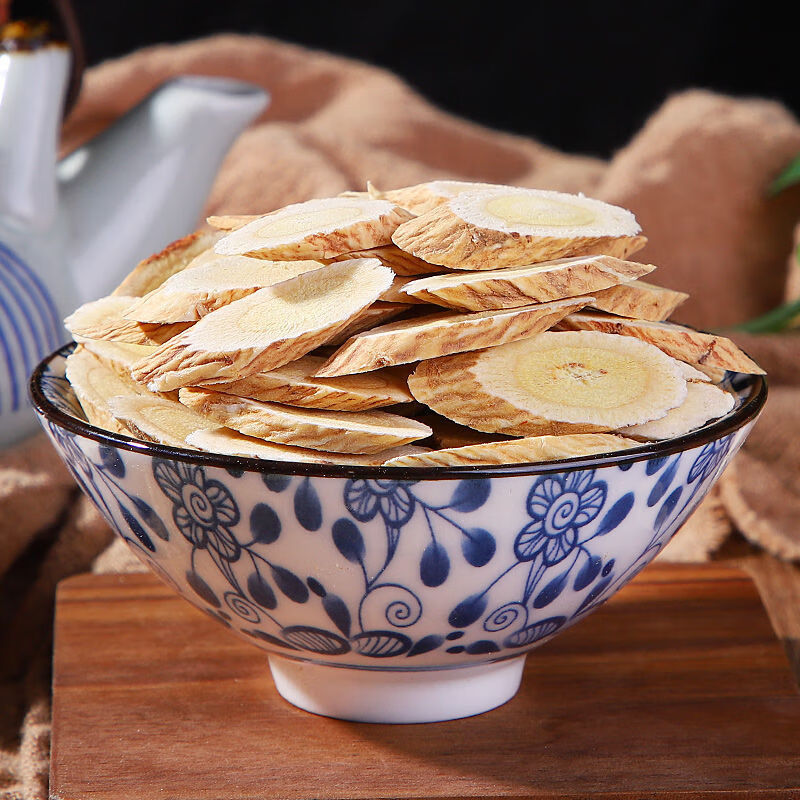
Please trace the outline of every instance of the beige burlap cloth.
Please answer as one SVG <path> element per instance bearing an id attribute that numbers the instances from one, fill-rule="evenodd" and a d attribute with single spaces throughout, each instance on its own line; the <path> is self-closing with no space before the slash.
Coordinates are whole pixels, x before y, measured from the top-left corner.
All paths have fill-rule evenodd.
<path id="1" fill-rule="evenodd" d="M 208 213 L 255 213 L 312 197 L 363 187 L 367 178 L 383 189 L 439 178 L 459 178 L 583 192 L 633 209 L 651 241 L 641 258 L 659 265 L 657 282 L 693 293 L 679 315 L 682 320 L 707 329 L 726 327 L 770 309 L 783 300 L 790 277 L 793 228 L 800 219 L 800 189 L 769 198 L 767 185 L 800 150 L 800 123 L 780 105 L 771 101 L 732 99 L 697 90 L 673 96 L 657 111 L 630 144 L 608 161 L 560 153 L 536 142 L 484 129 L 436 110 L 395 77 L 370 66 L 260 38 L 223 36 L 187 44 L 148 49 L 88 71 L 81 99 L 63 131 L 65 151 L 99 131 L 170 76 L 187 73 L 234 76 L 263 85 L 273 94 L 268 113 L 239 138 L 225 161 L 207 204 Z M 91 568 L 101 571 L 135 569 L 138 564 L 113 542 L 110 531 L 79 493 L 47 443 L 41 437 L 0 455 L 0 798 L 46 798 L 49 745 L 48 665 L 54 587 L 62 577 Z M 773 394 L 761 421 L 722 484 L 683 531 L 672 552 L 673 559 L 704 559 L 734 529 L 785 558 L 800 557 L 800 456 L 793 445 L 800 433 L 800 333 L 777 336 L 739 337 L 744 347 L 771 373 Z M 536 115 L 535 89 L 530 89 L 530 115 Z"/>

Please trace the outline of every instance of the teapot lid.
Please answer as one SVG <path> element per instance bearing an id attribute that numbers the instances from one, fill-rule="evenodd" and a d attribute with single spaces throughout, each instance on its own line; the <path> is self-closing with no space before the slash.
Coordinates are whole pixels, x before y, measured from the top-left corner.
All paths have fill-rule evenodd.
<path id="1" fill-rule="evenodd" d="M 71 66 L 65 101 L 63 115 L 67 115 L 77 100 L 85 67 L 85 55 L 77 19 L 70 0 L 50 0 L 51 13 L 28 8 L 27 12 L 34 11 L 35 16 L 22 19 L 13 19 L 12 14 L 13 0 L 0 0 L 0 54 L 6 52 L 31 52 L 47 46 L 65 43 L 71 52 Z"/>

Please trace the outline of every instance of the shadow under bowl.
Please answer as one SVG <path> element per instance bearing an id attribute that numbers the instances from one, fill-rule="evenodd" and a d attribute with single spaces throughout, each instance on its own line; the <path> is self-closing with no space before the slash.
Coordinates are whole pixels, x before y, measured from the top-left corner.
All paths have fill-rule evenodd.
<path id="1" fill-rule="evenodd" d="M 764 378 L 729 373 L 726 386 L 738 399 L 732 413 L 687 435 L 615 453 L 547 463 L 479 467 L 397 468 L 310 464 L 241 458 L 147 443 L 96 428 L 86 421 L 63 373 L 70 344 L 45 359 L 32 375 L 30 391 L 41 423 L 78 484 L 120 536 L 155 574 L 215 620 L 267 651 L 276 688 L 287 701 L 314 713 L 357 721 L 407 723 L 453 719 L 487 711 L 511 699 L 519 687 L 526 654 L 590 613 L 628 582 L 656 556 L 708 492 L 745 439 L 766 401 Z"/>

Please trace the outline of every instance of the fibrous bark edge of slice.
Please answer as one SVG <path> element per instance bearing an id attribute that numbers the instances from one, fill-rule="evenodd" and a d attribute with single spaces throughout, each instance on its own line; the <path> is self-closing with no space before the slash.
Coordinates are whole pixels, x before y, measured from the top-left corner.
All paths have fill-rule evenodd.
<path id="1" fill-rule="evenodd" d="M 140 297 L 155 289 L 167 279 L 183 269 L 195 258 L 203 252 L 212 248 L 221 237 L 220 232 L 200 230 L 173 242 L 161 251 L 141 261 L 111 294 L 129 297 Z"/>
<path id="2" fill-rule="evenodd" d="M 214 420 L 219 424 L 249 436 L 283 444 L 332 452 L 357 453 L 374 453 L 429 437 L 432 430 L 421 423 L 400 416 L 379 411 L 359 412 L 341 412 L 304 409 L 232 396 L 208 389 L 186 388 L 180 390 L 180 401 L 197 412 Z"/>
<path id="3" fill-rule="evenodd" d="M 414 467 L 519 464 L 554 461 L 612 452 L 642 446 L 637 441 L 612 434 L 589 433 L 557 436 L 529 437 L 504 441 L 477 444 L 394 457 L 384 462 L 384 466 Z"/>
<path id="4" fill-rule="evenodd" d="M 390 267 L 397 276 L 404 276 L 438 273 L 442 271 L 441 267 L 427 263 L 402 250 L 392 243 L 386 245 L 347 253 L 332 257 L 331 261 L 345 260 L 351 258 L 377 258 L 383 265 Z"/>
<path id="5" fill-rule="evenodd" d="M 669 318 L 678 306 L 690 296 L 686 293 L 677 291 L 654 285 L 641 280 L 632 280 L 601 290 L 593 291 L 594 301 L 591 307 L 620 316 L 655 321 L 663 321 Z"/>
<path id="6" fill-rule="evenodd" d="M 516 307 L 533 303 L 540 303 L 580 295 L 591 295 L 627 280 L 632 280 L 655 269 L 653 265 L 627 261 L 604 255 L 590 255 L 556 260 L 539 264 L 488 271 L 454 273 L 418 279 L 406 284 L 399 293 L 428 302 L 460 310 L 484 310 Z"/>
<path id="7" fill-rule="evenodd" d="M 490 347 L 533 336 L 551 327 L 572 309 L 586 305 L 590 298 L 572 298 L 553 302 L 517 308 L 462 314 L 453 311 L 387 324 L 353 336 L 329 360 L 316 376 L 325 377 L 363 372 L 387 366 L 434 358 L 445 355 Z"/>
<path id="8" fill-rule="evenodd" d="M 208 430 L 199 430 L 187 436 L 187 444 L 205 451 L 226 455 L 290 462 L 368 466 L 381 465 L 388 458 L 420 454 L 428 452 L 429 448 L 411 445 L 400 446 L 374 454 L 333 453 L 270 442 L 245 435 L 231 429 L 220 427 Z"/>

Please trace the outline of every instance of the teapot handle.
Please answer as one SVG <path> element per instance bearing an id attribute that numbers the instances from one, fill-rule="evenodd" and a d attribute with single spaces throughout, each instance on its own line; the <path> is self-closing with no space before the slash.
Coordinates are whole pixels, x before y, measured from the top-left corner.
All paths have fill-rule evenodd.
<path id="1" fill-rule="evenodd" d="M 71 68 L 64 105 L 63 115 L 64 119 L 73 108 L 80 92 L 83 74 L 86 66 L 85 52 L 79 25 L 71 0 L 51 0 L 53 6 L 62 30 L 70 49 L 72 57 Z"/>

